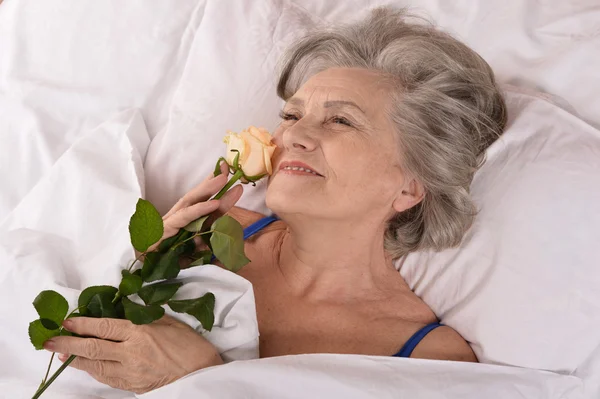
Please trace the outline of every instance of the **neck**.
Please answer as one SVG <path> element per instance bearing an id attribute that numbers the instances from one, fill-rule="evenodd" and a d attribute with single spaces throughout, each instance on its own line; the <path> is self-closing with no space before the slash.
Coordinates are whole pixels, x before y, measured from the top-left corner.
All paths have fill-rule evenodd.
<path id="1" fill-rule="evenodd" d="M 285 220 L 288 227 L 280 239 L 279 268 L 292 293 L 298 296 L 319 300 L 346 301 L 365 298 L 376 299 L 389 295 L 399 288 L 409 289 L 393 266 L 392 260 L 383 249 L 384 226 L 379 226 L 364 220 L 308 220 L 304 218 L 290 217 Z"/>

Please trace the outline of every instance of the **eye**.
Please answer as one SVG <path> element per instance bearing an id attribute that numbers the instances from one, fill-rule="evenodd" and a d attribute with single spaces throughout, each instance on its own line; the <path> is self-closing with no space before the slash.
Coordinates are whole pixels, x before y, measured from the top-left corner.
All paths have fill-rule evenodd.
<path id="1" fill-rule="evenodd" d="M 347 119 L 343 117 L 338 116 L 334 116 L 331 120 L 333 123 L 345 125 L 351 127 L 353 127 L 352 123 Z"/>
<path id="2" fill-rule="evenodd" d="M 290 113 L 284 111 L 280 111 L 280 115 L 279 113 L 280 118 L 284 120 L 285 121 L 297 121 L 300 119 L 296 114 Z"/>

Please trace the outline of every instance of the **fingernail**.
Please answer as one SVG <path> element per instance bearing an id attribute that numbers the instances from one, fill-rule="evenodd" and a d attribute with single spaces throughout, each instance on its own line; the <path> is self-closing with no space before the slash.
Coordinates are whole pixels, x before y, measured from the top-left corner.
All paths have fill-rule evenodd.
<path id="1" fill-rule="evenodd" d="M 58 357 L 59 360 L 63 362 L 67 360 L 66 359 L 68 358 L 68 355 L 64 354 L 60 354 Z"/>
<path id="2" fill-rule="evenodd" d="M 52 340 L 52 339 L 48 339 L 43 345 L 43 348 L 47 350 L 53 350 L 55 347 L 55 341 Z"/>
<path id="3" fill-rule="evenodd" d="M 68 319 L 67 319 L 62 322 L 62 326 L 70 330 L 73 326 L 73 321 Z"/>

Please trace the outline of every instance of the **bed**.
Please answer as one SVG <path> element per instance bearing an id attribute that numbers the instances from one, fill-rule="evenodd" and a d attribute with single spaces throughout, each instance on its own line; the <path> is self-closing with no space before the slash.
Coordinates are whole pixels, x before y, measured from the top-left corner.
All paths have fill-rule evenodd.
<path id="1" fill-rule="evenodd" d="M 48 353 L 34 351 L 26 336 L 28 322 L 36 318 L 31 302 L 41 289 L 56 289 L 74 303 L 81 288 L 93 284 L 117 284 L 120 267 L 134 256 L 127 240 L 127 222 L 139 197 L 150 199 L 162 213 L 209 172 L 224 149 L 221 139 L 227 130 L 237 131 L 251 124 L 274 129 L 281 102 L 275 95 L 275 67 L 282 50 L 313 25 L 356 19 L 376 5 L 410 6 L 474 48 L 492 65 L 506 93 L 510 121 L 505 136 L 489 149 L 486 164 L 476 176 L 471 191 L 481 211 L 461 247 L 439 253 L 415 253 L 397 263 L 398 271 L 443 321 L 468 339 L 482 364 L 327 354 L 255 359 L 258 331 L 253 313 L 252 289 L 245 280 L 210 267 L 186 275 L 192 291 L 221 284 L 221 302 L 237 304 L 218 308 L 216 329 L 210 337 L 230 364 L 200 371 L 143 396 L 108 388 L 75 369 L 65 372 L 43 396 L 62 398 L 177 398 L 303 397 L 386 398 L 600 398 L 600 148 L 600 3 L 596 0 L 561 2 L 525 0 L 462 1 L 268 0 L 179 0 L 175 2 L 59 0 L 0 0 L 0 374 L 0 397 L 31 397 L 46 369 Z M 245 192 L 239 206 L 265 213 L 263 183 Z"/>

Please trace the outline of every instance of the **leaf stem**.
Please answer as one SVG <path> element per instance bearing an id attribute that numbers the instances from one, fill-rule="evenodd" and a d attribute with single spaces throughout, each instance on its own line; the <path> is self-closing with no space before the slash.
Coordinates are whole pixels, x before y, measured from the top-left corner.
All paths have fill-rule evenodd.
<path id="1" fill-rule="evenodd" d="M 85 305 L 81 305 L 83 306 L 80 306 L 72 310 L 65 318 L 66 319 L 70 317 L 74 312 L 78 311 L 83 308 L 85 307 Z"/>
<path id="2" fill-rule="evenodd" d="M 122 296 L 121 292 L 119 291 L 118 290 L 114 297 L 112 301 L 110 302 L 113 304 L 115 304 Z"/>
<path id="3" fill-rule="evenodd" d="M 198 236 L 206 234 L 213 233 L 216 231 L 214 230 L 209 230 L 201 233 L 197 233 L 197 237 Z"/>
<path id="4" fill-rule="evenodd" d="M 131 270 L 135 264 L 136 262 L 140 261 L 141 257 L 145 256 L 148 253 L 144 252 L 143 253 L 139 253 L 141 254 L 133 261 L 133 263 L 129 266 L 128 271 L 131 272 Z"/>
<path id="5" fill-rule="evenodd" d="M 241 178 L 245 175 L 244 174 L 243 172 L 240 167 L 233 175 L 233 176 L 227 183 L 212 199 L 220 199 L 228 190 L 234 184 Z"/>
<path id="6" fill-rule="evenodd" d="M 196 233 L 192 236 L 176 244 L 172 247 L 171 246 L 170 250 L 174 250 L 175 249 L 179 246 L 190 240 L 194 239 L 195 237 L 200 236 L 206 234 L 213 233 L 214 231 L 215 230 L 211 230 L 200 233 Z"/>
<path id="7" fill-rule="evenodd" d="M 40 397 L 41 395 L 54 381 L 69 365 L 76 357 L 75 355 L 71 355 L 60 367 L 50 378 L 44 385 L 39 388 L 38 389 L 32 398 L 32 399 L 36 399 Z"/>
<path id="8" fill-rule="evenodd" d="M 40 383 L 40 387 L 44 385 L 45 384 L 49 374 L 53 359 L 55 355 L 55 353 L 52 353 L 52 354 L 47 370 L 44 378 L 43 379 L 41 385 Z"/>

